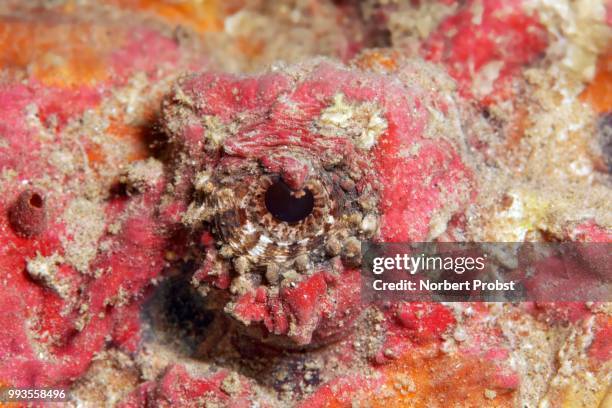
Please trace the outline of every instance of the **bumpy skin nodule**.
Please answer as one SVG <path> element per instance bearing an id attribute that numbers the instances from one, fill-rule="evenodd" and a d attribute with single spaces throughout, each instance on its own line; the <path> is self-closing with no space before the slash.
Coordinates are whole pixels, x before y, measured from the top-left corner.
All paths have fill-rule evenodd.
<path id="1" fill-rule="evenodd" d="M 210 73 L 191 75 L 179 82 L 163 105 L 164 127 L 174 147 L 174 182 L 162 212 L 184 226 L 203 244 L 199 249 L 199 265 L 192 282 L 204 293 L 220 296 L 226 312 L 240 322 L 257 338 L 285 346 L 319 345 L 341 336 L 359 314 L 361 245 L 365 240 L 412 241 L 431 239 L 444 232 L 453 215 L 461 211 L 469 200 L 470 176 L 462 157 L 464 139 L 459 110 L 451 92 L 443 92 L 446 77 L 423 62 L 408 63 L 394 74 L 382 74 L 350 68 L 322 59 L 298 67 L 280 68 L 258 76 L 244 77 Z M 282 209 L 290 213 L 294 205 L 310 206 L 298 217 L 283 219 Z"/>
<path id="2" fill-rule="evenodd" d="M 19 194 L 11 206 L 8 211 L 8 216 L 10 224 L 15 231 L 22 237 L 32 237 L 40 235 L 47 228 L 47 215 L 45 199 L 43 193 L 34 189 L 28 189 Z"/>

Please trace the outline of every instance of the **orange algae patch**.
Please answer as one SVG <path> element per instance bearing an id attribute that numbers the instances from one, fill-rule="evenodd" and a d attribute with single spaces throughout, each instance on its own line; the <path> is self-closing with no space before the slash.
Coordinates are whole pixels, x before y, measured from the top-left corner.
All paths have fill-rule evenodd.
<path id="1" fill-rule="evenodd" d="M 27 406 L 23 403 L 15 402 L 0 402 L 0 408 L 20 408 L 25 407 Z"/>
<path id="2" fill-rule="evenodd" d="M 10 408 L 25 407 L 25 404 L 18 402 L 0 402 L 0 408 Z M 0 390 L 6 387 L 7 388 L 11 387 L 11 383 L 1 380 L 0 381 Z"/>
<path id="3" fill-rule="evenodd" d="M 591 105 L 597 112 L 602 113 L 612 111 L 612 52 L 599 58 L 596 76 L 581 95 L 581 99 L 590 103 Z"/>
<path id="4" fill-rule="evenodd" d="M 123 123 L 119 121 L 113 121 L 106 131 L 116 139 L 118 139 L 117 143 L 126 145 L 126 160 L 130 162 L 147 158 L 149 156 L 142 127 L 129 125 Z"/>
<path id="5" fill-rule="evenodd" d="M 128 163 L 139 160 L 146 159 L 149 155 L 147 147 L 143 128 L 138 126 L 133 126 L 122 123 L 120 120 L 113 120 L 106 130 L 109 137 L 107 141 L 109 148 L 113 149 L 115 158 L 111 160 L 108 156 L 108 153 L 103 145 L 94 144 L 88 145 L 85 149 L 88 159 L 91 164 L 95 164 L 108 165 L 112 161 L 119 159 L 121 163 Z M 115 156 L 119 151 L 119 157 Z"/>
<path id="6" fill-rule="evenodd" d="M 85 148 L 85 149 L 89 163 L 95 163 L 104 162 L 105 158 L 105 156 L 103 152 L 102 153 L 102 148 L 98 145 L 92 145 Z"/>
<path id="7" fill-rule="evenodd" d="M 512 407 L 514 402 L 514 393 L 512 389 L 505 388 L 501 385 L 502 381 L 492 380 L 500 370 L 491 363 L 476 357 L 464 355 L 458 356 L 444 354 L 432 348 L 426 352 L 412 351 L 406 354 L 382 370 L 387 378 L 385 390 L 371 397 L 370 405 L 375 408 L 384 408 L 392 406 L 416 408 L 425 408 L 433 406 L 498 407 Z"/>
<path id="8" fill-rule="evenodd" d="M 378 68 L 387 71 L 393 71 L 397 69 L 401 54 L 397 51 L 368 50 L 359 55 L 354 63 L 358 67 L 362 69 L 374 69 Z"/>
<path id="9" fill-rule="evenodd" d="M 81 23 L 56 23 L 40 21 L 5 20 L 0 26 L 0 68 L 18 71 L 25 70 L 30 77 L 50 86 L 70 87 L 95 84 L 108 79 L 110 74 L 106 58 L 110 51 L 121 43 L 123 36 L 114 30 L 112 32 L 106 27 Z"/>
<path id="10" fill-rule="evenodd" d="M 183 25 L 191 28 L 201 33 L 208 32 L 217 32 L 223 30 L 224 25 L 223 20 L 227 11 L 227 6 L 218 0 L 186 0 L 182 1 L 162 0 L 108 0 L 108 2 L 125 8 L 148 11 L 160 17 L 170 23 Z"/>
<path id="11" fill-rule="evenodd" d="M 518 147 L 525 133 L 525 129 L 526 129 L 529 123 L 529 113 L 528 108 L 522 105 L 518 105 L 510 121 L 508 129 L 508 134 L 506 146 L 509 149 L 513 149 Z"/>
<path id="12" fill-rule="evenodd" d="M 236 41 L 236 44 L 238 48 L 246 57 L 253 58 L 261 55 L 264 49 L 265 45 L 263 41 L 259 39 L 255 39 L 244 36 L 239 36 Z"/>

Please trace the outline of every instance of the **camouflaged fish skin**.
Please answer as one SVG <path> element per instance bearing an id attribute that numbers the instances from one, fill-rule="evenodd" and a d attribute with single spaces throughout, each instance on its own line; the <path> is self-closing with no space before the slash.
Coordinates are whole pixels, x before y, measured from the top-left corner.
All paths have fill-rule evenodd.
<path id="1" fill-rule="evenodd" d="M 428 81 L 444 82 L 444 73 L 424 63 L 409 63 L 390 76 L 354 69 L 324 59 L 251 77 L 204 73 L 184 77 L 164 102 L 163 115 L 164 127 L 174 146 L 172 200 L 167 207 L 182 206 L 181 223 L 198 234 L 211 234 L 211 243 L 203 251 L 192 283 L 205 293 L 211 290 L 229 292 L 225 311 L 249 328 L 254 335 L 299 346 L 318 345 L 346 332 L 359 312 L 361 243 L 371 239 L 389 242 L 422 241 L 445 232 L 448 221 L 465 207 L 470 198 L 470 171 L 460 157 L 467 146 L 456 100 L 423 85 Z M 302 214 L 282 213 L 303 207 Z M 442 129 L 436 124 L 445 121 L 453 124 Z"/>

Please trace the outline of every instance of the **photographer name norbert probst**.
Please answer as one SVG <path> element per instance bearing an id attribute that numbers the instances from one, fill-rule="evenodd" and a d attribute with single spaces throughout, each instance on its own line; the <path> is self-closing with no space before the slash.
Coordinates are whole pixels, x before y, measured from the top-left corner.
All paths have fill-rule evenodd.
<path id="1" fill-rule="evenodd" d="M 447 280 L 439 281 L 433 281 L 425 279 L 417 281 L 406 280 L 402 280 L 391 282 L 386 282 L 380 279 L 372 281 L 372 288 L 377 291 L 469 291 L 473 290 L 496 291 L 514 291 L 516 288 L 516 281 L 510 281 L 506 282 L 498 280 L 492 282 L 488 282 L 480 280 L 476 280 L 460 282 L 452 282 Z"/>

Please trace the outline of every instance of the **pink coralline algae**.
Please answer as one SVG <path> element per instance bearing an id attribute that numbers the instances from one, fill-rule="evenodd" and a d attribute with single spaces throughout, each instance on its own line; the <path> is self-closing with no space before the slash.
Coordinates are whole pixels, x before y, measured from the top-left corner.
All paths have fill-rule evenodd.
<path id="1" fill-rule="evenodd" d="M 461 92 L 466 96 L 489 103 L 495 98 L 507 99 L 512 93 L 512 79 L 522 67 L 534 62 L 543 55 L 548 45 L 548 32 L 540 21 L 536 11 L 529 11 L 525 0 L 512 0 L 501 3 L 496 0 L 473 0 L 461 5 L 457 11 L 445 19 L 441 23 L 425 42 L 422 49 L 423 56 L 430 61 L 443 62 L 452 77 L 457 80 Z"/>
<path id="2" fill-rule="evenodd" d="M 0 198 L 0 271 L 2 275 L 0 308 L 3 312 L 0 322 L 3 332 L 0 341 L 0 383 L 26 387 L 68 386 L 87 370 L 94 356 L 110 343 L 125 351 L 135 351 L 139 345 L 140 325 L 138 313 L 151 280 L 160 274 L 164 263 L 163 252 L 166 242 L 153 215 L 164 183 L 162 178 L 152 181 L 146 194 L 127 200 L 124 196 L 104 194 L 104 200 L 93 190 L 86 198 L 81 189 L 93 178 L 91 167 L 85 172 L 79 164 L 95 166 L 88 151 L 90 141 L 76 141 L 67 137 L 71 123 L 81 119 L 87 110 L 97 108 L 103 98 L 108 98 L 112 87 L 125 82 L 134 71 L 117 50 L 117 62 L 123 69 L 109 65 L 108 69 L 118 71 L 111 80 L 97 85 L 68 88 L 44 85 L 33 79 L 16 84 L 4 83 L 0 85 L 0 134 L 0 165 L 3 189 Z M 175 57 L 176 45 L 157 34 L 146 37 L 150 43 L 171 44 L 173 49 L 160 48 L 158 57 L 164 61 Z M 132 61 L 148 61 L 146 56 L 132 53 Z M 157 68 L 155 75 L 165 72 Z"/>
<path id="3" fill-rule="evenodd" d="M 238 408 L 252 407 L 248 385 L 242 384 L 239 376 L 229 374 L 226 370 L 210 375 L 191 375 L 182 365 L 171 366 L 158 382 L 146 382 L 124 399 L 119 406 L 123 408 L 134 408 L 146 406 L 166 407 L 187 406 L 197 406 L 198 399 L 205 399 L 210 403 L 223 404 Z"/>

